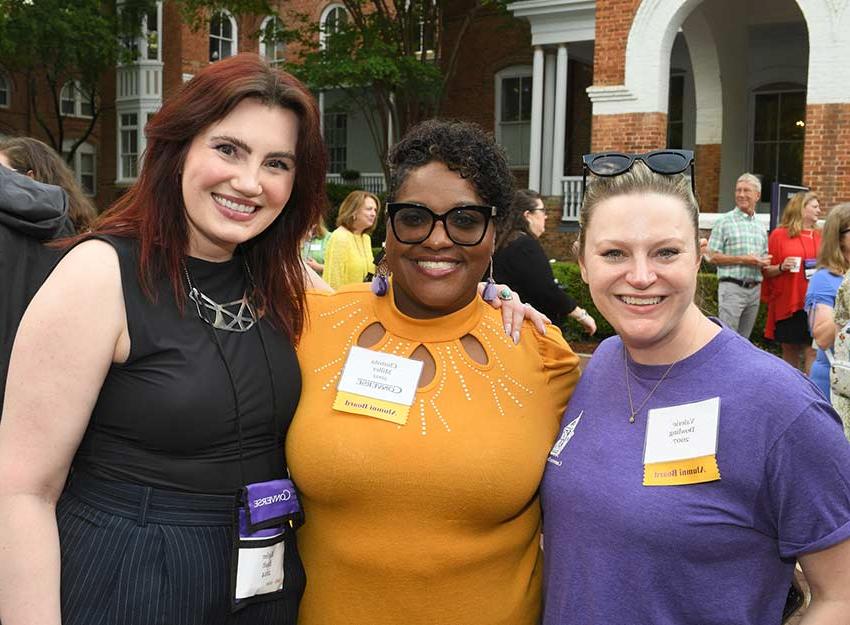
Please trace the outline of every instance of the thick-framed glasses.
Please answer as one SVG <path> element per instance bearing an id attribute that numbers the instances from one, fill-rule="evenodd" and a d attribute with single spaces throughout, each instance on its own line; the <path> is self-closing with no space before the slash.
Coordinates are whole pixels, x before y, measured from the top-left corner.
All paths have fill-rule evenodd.
<path id="1" fill-rule="evenodd" d="M 387 203 L 387 209 L 394 236 L 402 244 L 418 244 L 426 240 L 431 234 L 437 222 L 441 222 L 449 239 L 454 243 L 461 246 L 476 246 L 483 240 L 492 217 L 496 216 L 497 210 L 495 206 L 469 205 L 457 206 L 442 214 L 438 215 L 426 206 L 414 203 L 398 202 Z"/>
<path id="2" fill-rule="evenodd" d="M 634 154 L 614 152 L 607 152 L 583 155 L 582 159 L 583 167 L 582 193 L 586 187 L 588 172 L 601 177 L 611 177 L 623 174 L 633 166 L 634 162 L 640 160 L 653 172 L 663 175 L 673 175 L 683 173 L 690 168 L 690 180 L 692 191 L 696 195 L 694 172 L 694 154 L 692 150 L 662 149 L 640 154 Z"/>

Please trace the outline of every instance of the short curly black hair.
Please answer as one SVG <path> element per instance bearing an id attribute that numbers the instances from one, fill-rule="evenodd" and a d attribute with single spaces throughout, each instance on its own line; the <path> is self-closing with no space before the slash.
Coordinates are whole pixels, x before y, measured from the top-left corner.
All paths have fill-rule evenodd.
<path id="1" fill-rule="evenodd" d="M 412 171 L 431 162 L 440 162 L 470 181 L 477 193 L 485 203 L 496 207 L 497 213 L 493 219 L 498 235 L 507 223 L 515 184 L 504 149 L 494 141 L 492 136 L 475 123 L 452 120 L 431 119 L 423 122 L 411 128 L 391 150 L 388 159 L 390 174 L 388 201 L 395 201 L 400 189 Z"/>

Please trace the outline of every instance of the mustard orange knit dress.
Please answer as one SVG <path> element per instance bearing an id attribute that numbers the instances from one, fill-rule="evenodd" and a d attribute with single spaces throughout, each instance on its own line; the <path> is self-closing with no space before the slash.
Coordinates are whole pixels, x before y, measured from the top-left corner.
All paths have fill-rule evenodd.
<path id="1" fill-rule="evenodd" d="M 332 294 L 308 294 L 310 322 L 298 349 L 303 381 L 301 401 L 286 441 L 287 461 L 302 498 L 306 522 L 297 536 L 308 579 L 298 624 L 304 625 L 533 625 L 539 619 L 541 595 L 540 515 L 538 485 L 564 409 L 579 376 L 578 359 L 553 325 L 542 336 L 526 322 L 517 346 L 504 333 L 500 313 L 476 297 L 468 306 L 450 315 L 428 321 L 406 317 L 394 307 L 392 291 L 384 297 L 373 296 L 368 285 L 356 285 Z M 365 328 L 378 321 L 387 332 L 372 349 L 408 357 L 420 344 L 426 347 L 437 364 L 433 381 L 417 391 L 406 425 L 335 411 L 331 407 L 347 353 Z M 473 361 L 459 340 L 465 334 L 475 337 L 487 353 L 487 365 Z"/>

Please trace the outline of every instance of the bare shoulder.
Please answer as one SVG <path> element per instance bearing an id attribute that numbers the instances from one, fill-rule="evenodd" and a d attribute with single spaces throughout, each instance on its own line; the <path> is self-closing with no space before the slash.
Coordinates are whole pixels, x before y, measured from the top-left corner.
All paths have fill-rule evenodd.
<path id="1" fill-rule="evenodd" d="M 71 330 L 64 338 L 89 336 L 93 340 L 113 345 L 109 352 L 115 350 L 116 360 L 121 361 L 127 349 L 115 349 L 128 342 L 123 340 L 119 343 L 119 337 L 126 338 L 127 328 L 120 268 L 117 252 L 110 244 L 104 241 L 93 239 L 78 244 L 65 255 L 35 295 L 22 320 L 21 332 L 25 333 L 31 329 L 44 332 L 46 328 L 63 328 Z"/>
<path id="2" fill-rule="evenodd" d="M 98 239 L 91 239 L 78 244 L 65 255 L 51 275 L 49 280 L 63 281 L 76 278 L 82 280 L 77 286 L 84 288 L 89 288 L 96 285 L 101 286 L 114 282 L 120 287 L 120 269 L 117 251 L 108 243 Z"/>

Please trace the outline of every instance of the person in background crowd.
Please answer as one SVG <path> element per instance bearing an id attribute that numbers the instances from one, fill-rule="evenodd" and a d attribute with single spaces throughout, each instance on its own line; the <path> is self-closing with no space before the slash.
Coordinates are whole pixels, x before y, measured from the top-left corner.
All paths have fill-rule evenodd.
<path id="1" fill-rule="evenodd" d="M 441 623 L 472 625 L 533 625 L 539 621 L 542 559 L 540 548 L 541 520 L 537 494 L 546 452 L 554 440 L 558 419 L 578 377 L 578 360 L 554 326 L 545 327 L 545 335 L 525 323 L 509 341 L 498 313 L 477 295 L 478 281 L 489 265 L 497 232 L 505 225 L 514 183 L 504 153 L 480 127 L 463 122 L 427 121 L 414 128 L 391 150 L 386 257 L 371 285 L 350 285 L 333 294 L 308 294 L 310 324 L 297 351 L 305 379 L 300 405 L 287 439 L 286 454 L 303 499 L 306 521 L 298 537 L 308 579 L 299 625 L 421 625 Z M 389 378 L 389 385 L 409 394 L 409 415 L 389 414 L 385 403 L 370 410 L 371 394 L 360 399 L 343 394 L 350 376 L 375 388 L 387 371 L 409 366 L 415 371 L 409 378 Z M 499 298 L 511 298 L 510 292 L 497 289 Z"/>
<path id="2" fill-rule="evenodd" d="M 89 230 L 97 215 L 97 211 L 78 183 L 73 172 L 59 154 L 49 146 L 38 140 L 27 137 L 13 137 L 0 140 L 0 164 L 40 182 L 61 187 L 67 195 L 68 214 L 73 224 L 74 233 L 81 233 Z"/>
<path id="3" fill-rule="evenodd" d="M 341 204 L 336 222 L 337 228 L 332 232 L 326 248 L 323 278 L 332 288 L 337 289 L 343 285 L 363 282 L 367 274 L 374 273 L 374 261 L 370 235 L 375 227 L 380 204 L 376 195 L 364 191 L 352 191 Z"/>
<path id="4" fill-rule="evenodd" d="M 749 338 L 759 310 L 762 269 L 770 264 L 771 259 L 767 253 L 768 243 L 766 227 L 755 217 L 755 211 L 761 192 L 761 183 L 753 174 L 745 173 L 738 178 L 735 189 L 735 208 L 721 216 L 715 223 L 708 243 L 710 262 L 717 265 L 719 319 L 744 337 Z"/>
<path id="5" fill-rule="evenodd" d="M 767 318 L 764 337 L 780 342 L 783 360 L 806 373 L 810 372 L 815 356 L 804 306 L 809 279 L 813 275 L 821 239 L 821 231 L 815 227 L 820 214 L 819 200 L 815 192 L 796 193 L 786 205 L 779 226 L 769 234 L 768 249 L 772 264 L 764 268 L 764 280 L 763 297 L 767 302 Z"/>
<path id="6" fill-rule="evenodd" d="M 27 305 L 44 279 L 53 263 L 58 259 L 58 252 L 44 245 L 48 241 L 74 234 L 74 227 L 68 215 L 67 195 L 60 187 L 39 182 L 12 170 L 8 160 L 0 151 L 0 291 L 2 295 L 0 299 L 0 412 L 1 416 L 9 358 L 18 325 Z"/>
<path id="7" fill-rule="evenodd" d="M 306 239 L 303 247 L 302 254 L 306 264 L 321 277 L 324 267 L 326 249 L 330 234 L 322 218 L 311 230 Z"/>
<path id="8" fill-rule="evenodd" d="M 596 307 L 618 333 L 596 349 L 563 416 L 561 436 L 550 453 L 541 490 L 545 527 L 545 625 L 624 624 L 634 625 L 779 624 L 797 558 L 811 587 L 812 601 L 802 622 L 811 625 L 850 623 L 850 450 L 836 414 L 810 380 L 775 357 L 759 349 L 726 326 L 703 315 L 694 303 L 699 268 L 698 209 L 685 171 L 687 154 L 678 167 L 647 155 L 619 155 L 618 161 L 588 183 L 581 212 L 580 267 Z"/>
<path id="9" fill-rule="evenodd" d="M 805 309 L 808 315 L 810 329 L 818 348 L 816 358 L 810 373 L 811 377 L 824 394 L 826 398 L 830 397 L 829 371 L 830 367 L 829 360 L 825 350 L 831 349 L 835 336 L 835 322 L 833 316 L 837 292 L 845 273 L 850 267 L 850 203 L 834 206 L 830 211 L 825 222 L 822 234 L 822 241 L 817 259 L 817 270 L 809 281 L 805 299 Z"/>
<path id="10" fill-rule="evenodd" d="M 171 97 L 147 124 L 147 154 L 138 180 L 59 263 L 27 308 L 13 347 L 0 440 L 0 615 L 3 624 L 88 625 L 94 622 L 133 624 L 294 625 L 305 580 L 290 524 L 274 513 L 265 543 L 246 542 L 245 492 L 275 488 L 287 474 L 283 440 L 299 399 L 301 378 L 293 346 L 303 326 L 305 268 L 300 256 L 302 240 L 324 209 L 326 158 L 317 103 L 303 84 L 252 54 L 241 54 L 208 65 Z M 268 579 L 250 562 L 269 561 Z"/>
<path id="11" fill-rule="evenodd" d="M 538 240 L 545 230 L 546 212 L 539 194 L 530 190 L 517 190 L 514 195 L 504 231 L 497 240 L 495 254 L 493 258 L 493 276 L 496 281 L 507 284 L 525 301 L 547 316 L 555 324 L 562 327 L 568 316 L 581 324 L 586 332 L 591 335 L 596 332 L 596 323 L 592 316 L 559 286 L 543 249 Z"/>
<path id="12" fill-rule="evenodd" d="M 845 274 L 837 292 L 833 314 L 835 326 L 836 340 L 850 322 L 850 270 Z M 835 388 L 831 388 L 830 400 L 834 408 L 841 418 L 844 426 L 845 436 L 850 440 L 850 397 L 837 392 Z M 836 357 L 840 357 L 838 346 L 836 342 Z M 845 341 L 850 337 L 845 336 Z"/>

